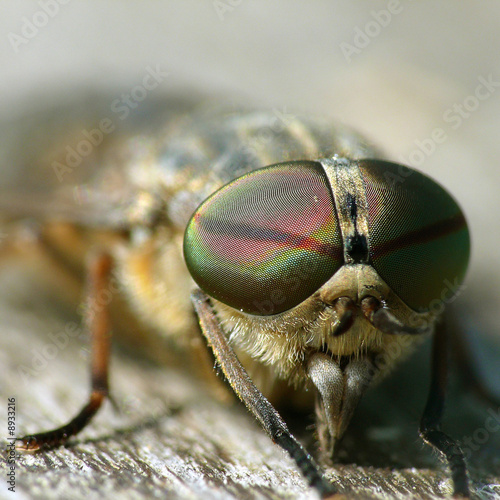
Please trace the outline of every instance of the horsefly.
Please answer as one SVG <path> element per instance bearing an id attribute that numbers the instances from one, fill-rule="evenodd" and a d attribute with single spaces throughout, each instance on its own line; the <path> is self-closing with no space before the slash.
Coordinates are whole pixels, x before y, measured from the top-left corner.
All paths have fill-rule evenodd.
<path id="1" fill-rule="evenodd" d="M 52 156 L 50 167 L 60 182 L 57 189 L 1 202 L 7 220 L 33 216 L 45 226 L 67 225 L 79 239 L 98 234 L 86 248 L 97 246 L 88 269 L 88 304 L 114 275 L 132 308 L 147 325 L 186 350 L 194 336 L 203 336 L 232 389 L 263 427 L 271 439 L 290 454 L 306 481 L 324 497 L 339 491 L 338 485 L 328 482 L 317 464 L 297 441 L 270 402 L 274 397 L 264 386 L 258 388 L 247 373 L 258 374 L 255 380 L 286 381 L 299 393 L 305 389 L 314 395 L 319 445 L 323 455 L 333 456 L 362 395 L 375 382 L 381 379 L 425 337 L 433 335 L 432 382 L 420 429 L 422 439 L 444 455 L 450 468 L 455 495 L 469 496 L 466 465 L 459 444 L 440 430 L 446 366 L 443 362 L 446 337 L 439 324 L 444 292 L 451 299 L 464 279 L 469 259 L 469 233 L 463 213 L 451 195 L 436 182 L 416 170 L 381 159 L 377 151 L 355 133 L 326 121 L 302 118 L 283 111 L 190 109 L 184 112 L 166 106 L 155 120 L 142 119 L 150 133 L 129 129 L 127 139 L 112 140 L 114 125 L 109 119 L 86 131 L 77 142 Z M 93 312 L 90 306 L 83 311 L 92 339 L 92 394 L 78 415 L 63 427 L 18 439 L 17 449 L 32 451 L 56 447 L 83 430 L 108 396 L 109 318 L 106 307 Z M 60 240 L 50 238 L 57 232 L 43 231 L 42 243 L 49 251 L 62 253 Z"/>

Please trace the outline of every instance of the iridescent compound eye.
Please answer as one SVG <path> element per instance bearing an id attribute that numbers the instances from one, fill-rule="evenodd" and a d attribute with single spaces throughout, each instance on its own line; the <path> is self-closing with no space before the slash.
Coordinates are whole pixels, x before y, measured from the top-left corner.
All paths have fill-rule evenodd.
<path id="1" fill-rule="evenodd" d="M 310 160 L 278 164 L 254 171 L 226 185 L 209 197 L 192 216 L 185 233 L 184 250 L 186 264 L 195 281 L 209 295 L 230 306 L 250 314 L 261 315 L 277 314 L 298 305 L 322 286 L 343 264 L 342 238 L 329 183 L 321 165 Z"/>
<path id="2" fill-rule="evenodd" d="M 436 299 L 442 301 L 452 297 L 454 290 L 463 280 L 468 264 L 470 249 L 469 231 L 463 214 L 456 202 L 441 186 L 420 172 L 392 163 L 374 160 L 363 160 L 358 163 L 365 186 L 368 206 L 370 254 L 371 263 L 381 277 L 399 296 L 408 306 L 417 311 L 429 310 Z"/>

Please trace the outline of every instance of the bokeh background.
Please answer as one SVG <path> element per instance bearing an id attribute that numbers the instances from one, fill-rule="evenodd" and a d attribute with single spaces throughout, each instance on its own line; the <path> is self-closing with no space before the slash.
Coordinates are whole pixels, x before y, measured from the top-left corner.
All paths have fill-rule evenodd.
<path id="1" fill-rule="evenodd" d="M 91 89 L 112 96 L 140 84 L 149 66 L 169 73 L 153 93 L 198 92 L 229 102 L 235 101 L 303 114 L 329 116 L 356 128 L 382 149 L 390 159 L 409 163 L 434 177 L 455 195 L 465 212 L 472 231 L 473 253 L 465 291 L 454 304 L 460 322 L 466 325 L 475 346 L 474 350 L 492 389 L 500 391 L 498 367 L 500 336 L 500 195 L 500 5 L 494 1 L 411 1 L 383 0 L 361 1 L 277 1 L 219 0 L 171 2 L 144 1 L 96 2 L 41 0 L 34 2 L 21 0 L 0 3 L 0 117 L 3 133 L 0 155 L 1 176 L 8 178 L 16 167 L 16 149 L 22 148 L 23 131 L 18 118 L 59 103 L 70 102 L 81 89 Z M 23 310 L 10 314 L 4 304 L 2 318 L 19 316 L 2 337 L 2 370 L 7 371 L 11 357 L 27 341 L 21 337 Z M 5 373 L 0 380 L 3 394 L 16 392 L 16 378 Z M 9 297 L 19 280 L 9 277 L 1 294 Z M 29 481 L 24 494 L 28 497 L 38 490 Z M 280 483 L 279 478 L 260 494 L 265 496 Z M 439 144 L 432 140 L 434 130 L 441 129 Z M 37 313 L 32 301 L 26 298 L 17 304 L 28 304 Z M 488 486 L 485 495 L 498 490 Z"/>

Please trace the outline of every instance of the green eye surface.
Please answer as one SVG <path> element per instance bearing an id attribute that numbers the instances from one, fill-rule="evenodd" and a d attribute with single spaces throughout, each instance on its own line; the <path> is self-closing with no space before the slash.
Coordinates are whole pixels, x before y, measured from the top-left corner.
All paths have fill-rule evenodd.
<path id="1" fill-rule="evenodd" d="M 438 184 L 420 172 L 392 163 L 373 160 L 366 160 L 358 162 L 365 186 L 369 211 L 368 217 L 371 263 L 383 280 L 413 309 L 419 311 L 427 310 L 432 307 L 433 301 L 449 299 L 457 285 L 462 282 L 467 268 L 470 250 L 469 232 L 463 213 L 453 198 Z"/>
<path id="2" fill-rule="evenodd" d="M 186 264 L 195 281 L 209 295 L 230 306 L 250 314 L 261 315 L 277 314 L 298 305 L 322 286 L 343 264 L 342 238 L 331 192 L 327 178 L 320 164 L 312 161 L 282 163 L 254 171 L 226 185 L 207 199 L 192 216 L 185 233 L 184 250 Z"/>

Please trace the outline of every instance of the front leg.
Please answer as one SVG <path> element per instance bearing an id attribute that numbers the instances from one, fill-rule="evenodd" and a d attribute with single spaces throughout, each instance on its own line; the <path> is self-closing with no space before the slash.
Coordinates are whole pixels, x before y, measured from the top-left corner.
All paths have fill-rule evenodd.
<path id="1" fill-rule="evenodd" d="M 199 320 L 202 332 L 213 352 L 216 360 L 232 388 L 238 397 L 253 414 L 261 424 L 263 428 L 271 439 L 288 453 L 295 462 L 310 486 L 316 488 L 323 498 L 337 493 L 331 484 L 327 482 L 322 473 L 312 458 L 298 442 L 290 432 L 279 414 L 254 384 L 229 344 L 210 305 L 208 296 L 198 288 L 192 295 L 192 301 Z"/>
<path id="2" fill-rule="evenodd" d="M 77 415 L 68 423 L 53 430 L 22 437 L 16 441 L 16 449 L 24 451 L 36 451 L 60 446 L 83 429 L 97 412 L 108 395 L 108 379 L 111 337 L 111 330 L 108 307 L 104 305 L 98 305 L 96 298 L 108 288 L 110 275 L 112 267 L 112 258 L 107 253 L 99 253 L 92 260 L 89 266 L 86 305 L 84 309 L 84 320 L 91 337 L 91 393 L 88 401 Z"/>

